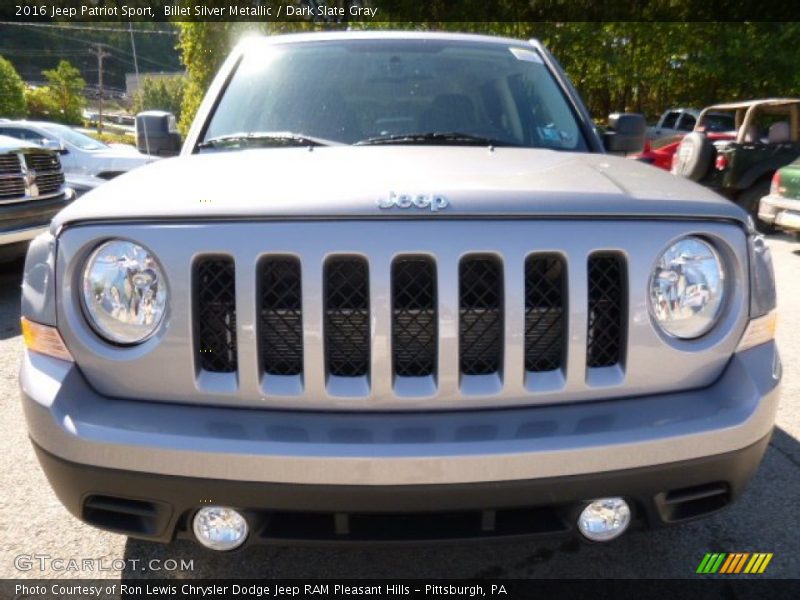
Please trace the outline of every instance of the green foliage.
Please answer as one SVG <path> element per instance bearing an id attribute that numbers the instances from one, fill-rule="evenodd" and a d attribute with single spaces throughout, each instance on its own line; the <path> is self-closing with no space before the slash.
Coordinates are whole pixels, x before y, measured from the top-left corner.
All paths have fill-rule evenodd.
<path id="1" fill-rule="evenodd" d="M 25 89 L 25 98 L 30 118 L 42 120 L 56 120 L 59 110 L 56 104 L 54 96 L 49 88 L 45 87 L 40 87 L 34 88 L 30 87 Z"/>
<path id="2" fill-rule="evenodd" d="M 0 55 L 0 117 L 11 118 L 20 118 L 26 116 L 27 112 L 27 106 L 25 101 L 24 88 L 24 83 L 11 63 Z"/>
<path id="3" fill-rule="evenodd" d="M 44 70 L 42 73 L 49 84 L 41 89 L 45 90 L 42 94 L 47 96 L 46 104 L 48 109 L 56 111 L 50 115 L 50 119 L 67 124 L 80 124 L 82 120 L 82 110 L 86 103 L 83 94 L 83 90 L 86 85 L 85 81 L 81 76 L 79 70 L 65 60 L 61 60 L 55 69 Z"/>
<path id="4" fill-rule="evenodd" d="M 144 77 L 140 87 L 135 94 L 133 100 L 133 112 L 138 113 L 145 110 L 163 110 L 171 112 L 179 119 L 180 118 L 186 83 L 186 78 L 182 76 L 159 76 L 157 77 Z"/>
<path id="5" fill-rule="evenodd" d="M 325 28 L 443 30 L 479 33 L 524 39 L 539 38 L 562 65 L 596 118 L 602 120 L 611 112 L 629 110 L 643 113 L 653 121 L 667 108 L 680 105 L 700 108 L 717 102 L 741 100 L 770 96 L 800 96 L 800 77 L 796 48 L 800 35 L 800 22 L 769 23 L 765 22 L 569 22 L 553 23 L 525 21 L 527 14 L 520 14 L 517 22 L 436 22 L 436 15 L 447 16 L 454 10 L 441 0 L 424 4 L 430 22 L 357 22 L 332 24 L 301 22 L 260 24 L 259 31 L 272 33 Z M 179 48 L 189 76 L 180 128 L 185 133 L 213 76 L 239 36 L 257 24 L 211 23 L 179 23 L 180 37 Z M 408 8 L 402 0 L 374 2 L 406 15 Z M 460 11 L 472 15 L 490 4 L 471 0 Z M 684 6 L 690 15 L 692 8 L 687 0 L 674 0 L 674 7 Z"/>

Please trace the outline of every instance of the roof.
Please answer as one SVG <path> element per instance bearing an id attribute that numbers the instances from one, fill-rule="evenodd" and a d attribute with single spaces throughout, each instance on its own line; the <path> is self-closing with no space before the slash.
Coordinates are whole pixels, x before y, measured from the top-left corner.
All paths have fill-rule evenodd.
<path id="1" fill-rule="evenodd" d="M 748 109 L 754 106 L 760 105 L 767 106 L 777 106 L 800 103 L 800 98 L 770 98 L 766 99 L 760 99 L 745 101 L 718 104 L 707 107 L 705 110 L 729 110 Z"/>

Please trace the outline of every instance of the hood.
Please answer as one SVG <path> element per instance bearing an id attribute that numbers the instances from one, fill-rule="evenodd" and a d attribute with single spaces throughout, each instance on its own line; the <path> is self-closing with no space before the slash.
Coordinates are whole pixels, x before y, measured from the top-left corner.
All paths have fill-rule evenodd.
<path id="1" fill-rule="evenodd" d="M 91 151 L 81 151 L 77 164 L 70 164 L 64 169 L 69 172 L 85 174 L 92 176 L 106 172 L 126 172 L 152 162 L 159 160 L 160 157 L 147 155 L 139 152 L 135 147 L 127 145 L 113 145 L 101 150 Z"/>
<path id="2" fill-rule="evenodd" d="M 702 186 L 645 164 L 615 156 L 520 148 L 396 146 L 331 147 L 266 149 L 212 152 L 161 160 L 116 178 L 73 203 L 54 219 L 54 228 L 70 222 L 117 219 L 272 218 L 418 218 L 531 216 L 536 217 L 669 217 L 747 220 L 745 211 Z M 429 208 L 379 208 L 391 194 L 445 198 L 448 206 L 435 212 Z"/>
<path id="3" fill-rule="evenodd" d="M 0 135 L 0 152 L 5 152 L 14 151 L 22 149 L 41 149 L 41 147 L 35 144 L 12 137 Z"/>

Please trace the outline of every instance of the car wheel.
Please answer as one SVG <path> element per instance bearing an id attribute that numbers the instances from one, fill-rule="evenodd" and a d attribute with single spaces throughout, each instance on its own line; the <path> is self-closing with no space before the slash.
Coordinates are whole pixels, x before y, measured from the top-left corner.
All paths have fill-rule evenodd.
<path id="1" fill-rule="evenodd" d="M 677 151 L 677 158 L 673 172 L 676 174 L 694 181 L 699 181 L 704 178 L 710 167 L 714 153 L 714 149 L 713 145 L 706 135 L 698 132 L 691 132 L 682 139 Z"/>
<path id="2" fill-rule="evenodd" d="M 770 180 L 766 179 L 757 182 L 742 192 L 738 197 L 736 202 L 750 214 L 754 220 L 757 230 L 762 233 L 774 233 L 776 229 L 773 224 L 769 224 L 762 221 L 758 218 L 759 205 L 761 198 L 769 194 L 770 186 Z"/>

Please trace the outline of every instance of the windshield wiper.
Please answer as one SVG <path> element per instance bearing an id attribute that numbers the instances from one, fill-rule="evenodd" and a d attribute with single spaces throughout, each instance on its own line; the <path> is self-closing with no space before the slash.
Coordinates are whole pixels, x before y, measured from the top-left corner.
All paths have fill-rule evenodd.
<path id="1" fill-rule="evenodd" d="M 338 144 L 333 141 L 297 133 L 289 132 L 250 132 L 229 134 L 213 137 L 197 144 L 197 149 L 218 148 L 226 148 L 231 149 L 254 146 L 261 147 L 288 146 L 328 146 Z"/>
<path id="2" fill-rule="evenodd" d="M 373 137 L 358 141 L 355 145 L 405 144 L 432 145 L 444 144 L 457 145 L 502 146 L 519 146 L 519 144 L 498 139 L 458 132 L 423 132 L 419 133 L 397 134 Z"/>

